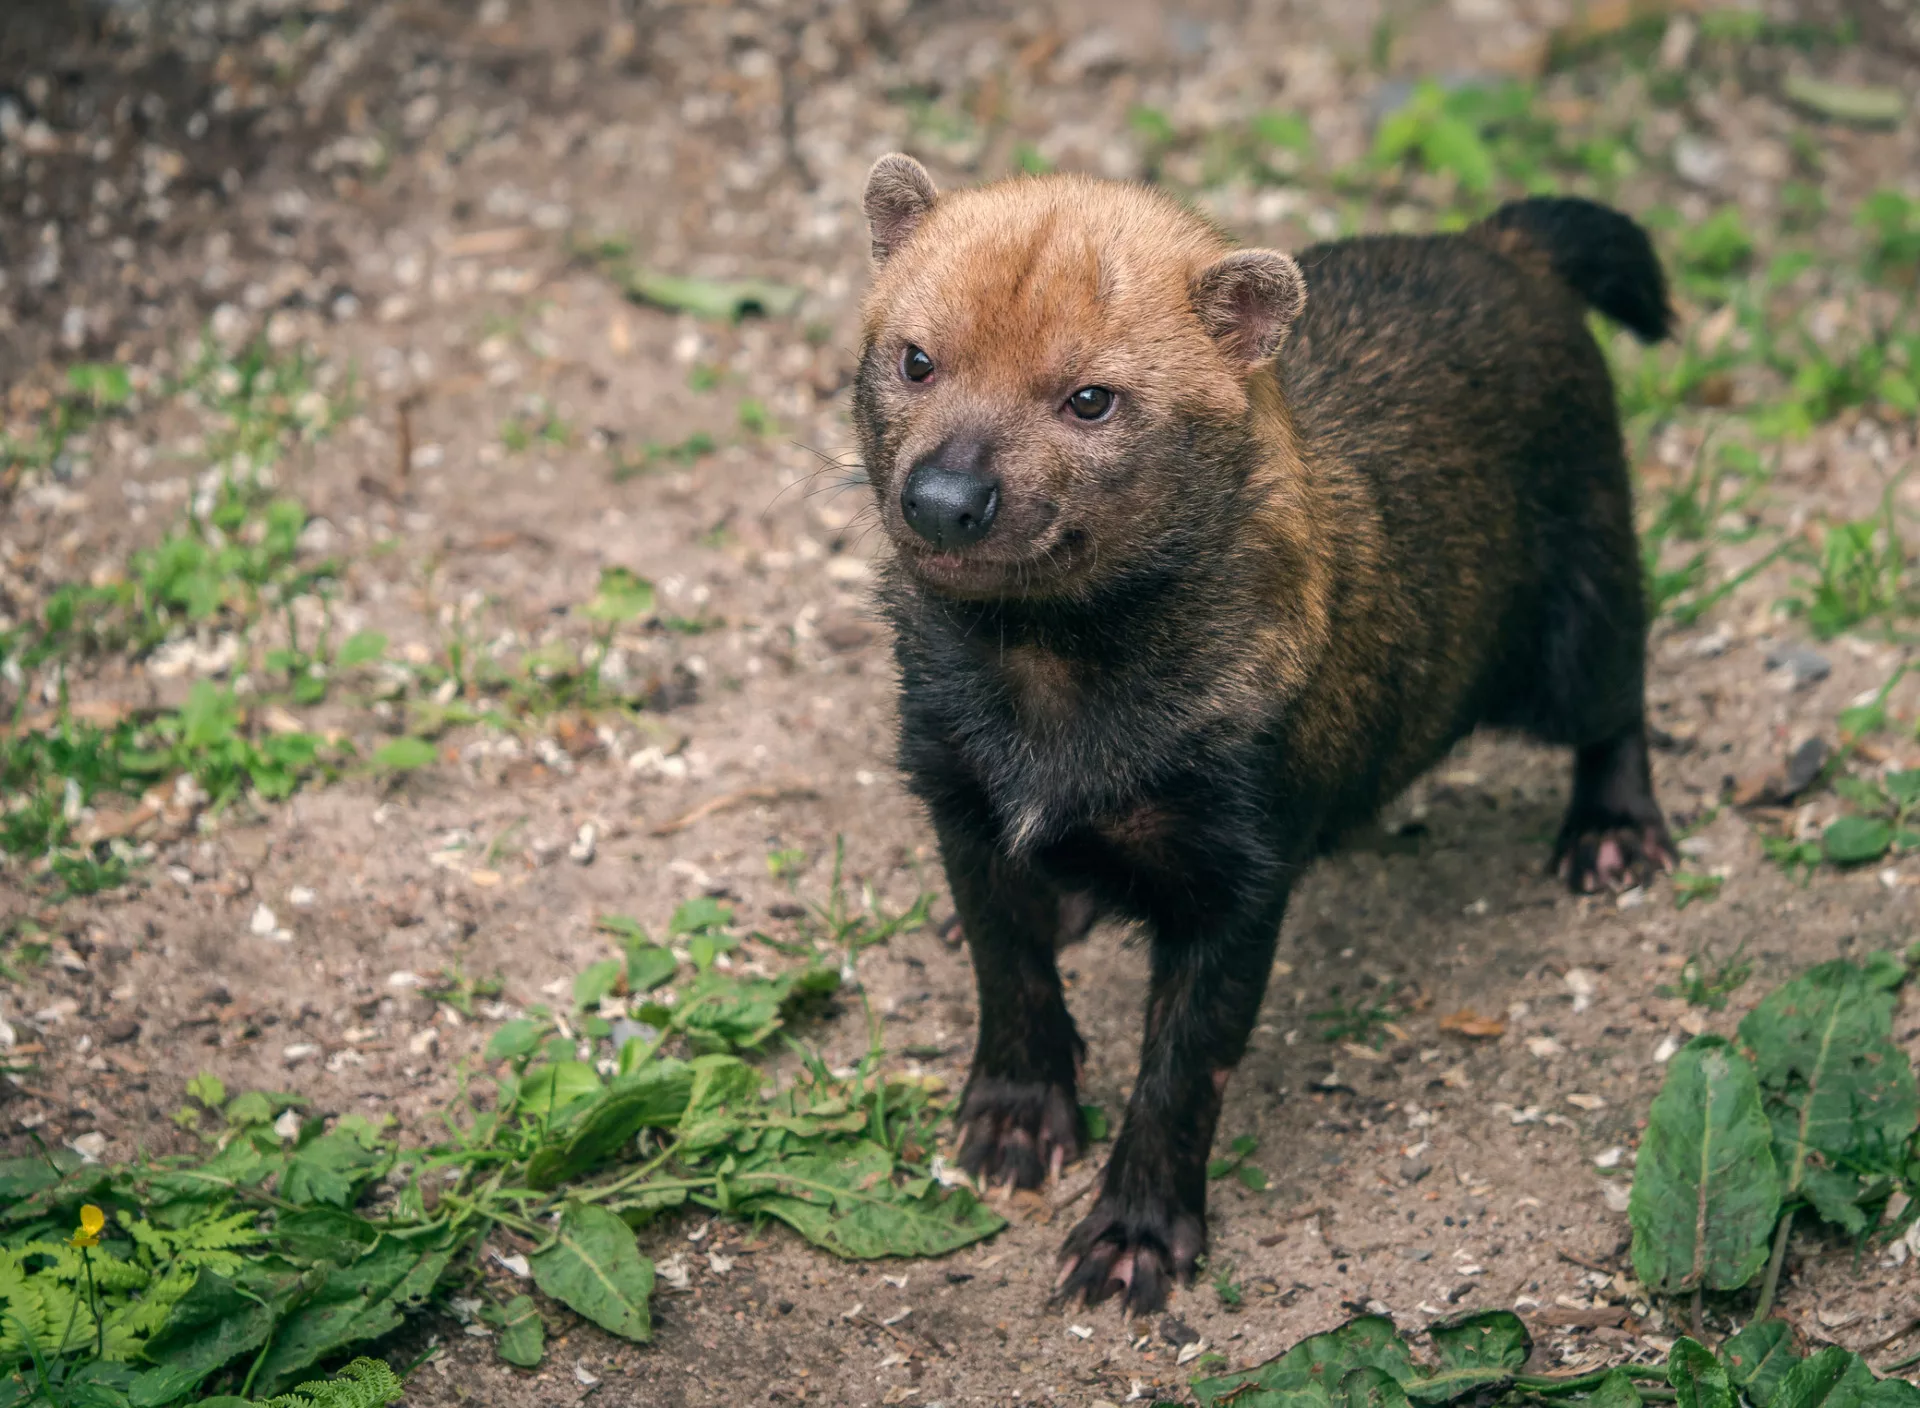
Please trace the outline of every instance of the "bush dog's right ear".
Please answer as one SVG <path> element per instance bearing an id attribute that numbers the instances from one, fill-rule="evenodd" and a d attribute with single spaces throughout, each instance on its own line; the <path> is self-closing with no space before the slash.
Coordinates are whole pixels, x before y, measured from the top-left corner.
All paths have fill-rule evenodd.
<path id="1" fill-rule="evenodd" d="M 910 156 L 892 152 L 880 158 L 870 170 L 862 202 L 870 227 L 873 262 L 882 263 L 909 239 L 937 199 L 937 191 L 926 169 Z"/>
<path id="2" fill-rule="evenodd" d="M 1274 355 L 1304 305 L 1307 294 L 1304 278 L 1296 261 L 1282 252 L 1255 248 L 1232 252 L 1196 275 L 1189 290 L 1193 305 L 1207 331 L 1229 356 L 1251 367 Z"/>

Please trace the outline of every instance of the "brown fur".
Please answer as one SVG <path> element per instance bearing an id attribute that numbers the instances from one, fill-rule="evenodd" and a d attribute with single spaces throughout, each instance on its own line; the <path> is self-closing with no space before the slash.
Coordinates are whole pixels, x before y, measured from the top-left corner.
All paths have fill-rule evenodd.
<path id="1" fill-rule="evenodd" d="M 1580 201 L 1520 201 L 1463 237 L 1353 241 L 1288 255 L 1234 248 L 1212 224 L 1155 191 L 1071 177 L 1020 179 L 943 195 L 905 158 L 885 158 L 868 193 L 878 265 L 865 309 L 855 417 L 881 517 L 897 550 L 886 580 L 902 674 L 902 763 L 933 814 L 979 983 L 982 1033 L 961 1115 L 968 1167 L 1029 1185 L 1082 1144 L 1073 1095 L 1079 1046 L 1050 957 L 1074 894 L 1145 923 L 1154 958 L 1140 1073 L 1098 1204 L 1068 1239 L 1063 1288 L 1152 1308 L 1204 1247 L 1205 1162 L 1224 1081 L 1251 1031 L 1288 892 L 1301 869 L 1479 724 L 1518 727 L 1580 750 L 1560 855 L 1575 886 L 1618 883 L 1668 860 L 1669 844 L 1649 787 L 1641 709 L 1644 616 L 1627 481 L 1605 364 L 1584 323 L 1588 303 L 1654 337 L 1668 320 L 1663 282 L 1643 233 L 1617 214 Z M 1078 417 L 1080 388 L 1111 391 L 1111 411 Z"/>

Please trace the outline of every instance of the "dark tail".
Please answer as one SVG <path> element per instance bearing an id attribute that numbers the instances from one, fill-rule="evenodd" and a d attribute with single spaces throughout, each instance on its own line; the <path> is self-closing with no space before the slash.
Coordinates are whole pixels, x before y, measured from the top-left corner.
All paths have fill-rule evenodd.
<path id="1" fill-rule="evenodd" d="M 1576 197 L 1532 197 L 1502 205 L 1478 227 L 1496 248 L 1515 255 L 1514 238 L 1546 258 L 1554 275 L 1574 290 L 1587 304 L 1631 330 L 1645 342 L 1659 341 L 1671 332 L 1674 318 L 1661 265 L 1645 230 L 1629 217 L 1603 204 Z"/>

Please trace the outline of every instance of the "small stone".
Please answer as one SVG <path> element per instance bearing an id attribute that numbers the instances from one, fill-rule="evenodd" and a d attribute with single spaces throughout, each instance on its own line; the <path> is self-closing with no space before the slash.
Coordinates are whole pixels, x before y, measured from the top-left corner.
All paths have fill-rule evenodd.
<path id="1" fill-rule="evenodd" d="M 1401 1162 L 1399 1172 L 1401 1179 L 1407 1183 L 1416 1183 L 1430 1175 L 1433 1170 L 1433 1164 L 1424 1158 L 1408 1157 Z"/>
<path id="2" fill-rule="evenodd" d="M 1828 658 L 1809 647 L 1794 645 L 1780 646 L 1769 653 L 1765 661 L 1768 671 L 1783 669 L 1789 670 L 1794 688 L 1803 688 L 1822 681 L 1830 675 L 1833 666 Z"/>
<path id="3" fill-rule="evenodd" d="M 1623 1146 L 1612 1146 L 1602 1151 L 1593 1158 L 1594 1166 L 1601 1169 L 1612 1169 L 1620 1166 L 1625 1157 L 1626 1151 Z"/>
<path id="4" fill-rule="evenodd" d="M 591 823 L 584 823 L 578 830 L 575 841 L 568 851 L 569 859 L 581 866 L 590 865 L 595 858 L 597 843 L 597 827 Z"/>
<path id="5" fill-rule="evenodd" d="M 1399 1255 L 1404 1259 L 1418 1263 L 1423 1263 L 1431 1259 L 1433 1254 L 1431 1248 L 1402 1246 L 1398 1250 Z"/>
<path id="6" fill-rule="evenodd" d="M 123 1044 L 135 1040 L 140 1034 L 142 1024 L 131 1018 L 116 1018 L 105 1025 L 102 1034 L 104 1042 L 108 1044 Z"/>
<path id="7" fill-rule="evenodd" d="M 266 904 L 262 903 L 256 906 L 250 921 L 250 932 L 257 937 L 272 937 L 278 927 L 277 918 L 272 910 Z"/>
<path id="8" fill-rule="evenodd" d="M 1200 1335 L 1183 1321 L 1173 1316 L 1163 1318 L 1158 1328 L 1158 1332 L 1162 1340 L 1176 1346 L 1181 1347 L 1200 1342 Z"/>
<path id="9" fill-rule="evenodd" d="M 107 1140 L 105 1134 L 97 1131 L 82 1134 L 70 1141 L 68 1147 L 80 1155 L 87 1164 L 99 1163 L 105 1155 Z"/>
<path id="10" fill-rule="evenodd" d="M 790 1314 L 795 1307 L 793 1301 L 782 1299 L 776 1303 L 776 1309 L 779 1314 L 784 1316 Z"/>

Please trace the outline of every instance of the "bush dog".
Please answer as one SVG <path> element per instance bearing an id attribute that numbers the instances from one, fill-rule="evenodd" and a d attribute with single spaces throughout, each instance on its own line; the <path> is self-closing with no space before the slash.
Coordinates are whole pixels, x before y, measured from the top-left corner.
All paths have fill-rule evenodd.
<path id="1" fill-rule="evenodd" d="M 1075 1084 L 1084 1047 L 1064 1002 L 1055 949 L 1109 914 L 1138 922 L 1150 942 L 1151 977 L 1138 1076 L 1094 1207 L 1066 1239 L 1055 1294 L 1153 1310 L 1205 1249 L 1205 1169 L 1225 1086 L 1255 1024 L 1289 892 L 1306 867 L 1479 725 L 1512 728 L 1576 750 L 1571 796 L 1555 859 L 1575 889 L 1620 888 L 1671 864 L 1672 846 L 1651 788 L 1642 705 L 1646 606 L 1610 372 L 1584 318 L 1591 306 L 1652 342 L 1671 325 L 1664 278 L 1646 233 L 1624 215 L 1581 199 L 1512 202 L 1461 235 L 1356 237 L 1288 254 L 1235 247 L 1202 217 L 1149 188 L 1061 175 L 1019 178 L 941 195 L 919 163 L 896 153 L 873 166 L 864 197 L 875 261 L 854 395 L 856 436 L 891 546 L 881 596 L 896 633 L 903 771 L 930 811 L 979 988 L 979 1041 L 959 1116 L 963 1166 L 987 1179 L 1034 1187 L 1084 1148 Z"/>

